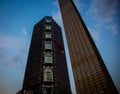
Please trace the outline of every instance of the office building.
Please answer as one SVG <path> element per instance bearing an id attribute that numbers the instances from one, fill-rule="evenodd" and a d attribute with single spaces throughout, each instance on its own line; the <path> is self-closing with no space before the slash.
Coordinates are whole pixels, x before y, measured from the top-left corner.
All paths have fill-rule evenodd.
<path id="1" fill-rule="evenodd" d="M 75 83 L 76 89 L 77 94 L 118 94 L 117 90 L 112 80 L 100 55 L 90 34 L 79 13 L 77 9 L 72 0 L 58 0 L 59 2 L 61 13 L 65 31 L 68 44 L 69 52 L 70 52 L 71 64 L 72 66 Z"/>
<path id="2" fill-rule="evenodd" d="M 71 94 L 68 72 L 66 60 L 62 35 L 61 29 L 58 25 L 52 18 L 53 17 L 46 16 L 39 22 L 34 26 L 34 28 L 31 41 L 26 68 L 23 84 L 22 91 L 23 94 Z"/>

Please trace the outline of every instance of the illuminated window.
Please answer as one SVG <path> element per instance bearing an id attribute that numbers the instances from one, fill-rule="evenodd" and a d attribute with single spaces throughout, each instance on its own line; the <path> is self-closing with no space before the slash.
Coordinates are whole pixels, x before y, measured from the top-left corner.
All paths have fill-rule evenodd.
<path id="1" fill-rule="evenodd" d="M 45 56 L 45 63 L 52 63 L 52 56 Z"/>
<path id="2" fill-rule="evenodd" d="M 43 91 L 43 94 L 47 94 L 47 92 L 45 88 Z"/>
<path id="3" fill-rule="evenodd" d="M 50 32 L 46 32 L 45 34 L 45 38 L 52 38 L 52 34 Z"/>
<path id="4" fill-rule="evenodd" d="M 46 88 L 43 90 L 43 94 L 55 94 L 53 92 L 53 88 Z"/>
<path id="5" fill-rule="evenodd" d="M 51 41 L 47 41 L 46 43 L 45 41 L 45 49 L 52 49 L 52 42 Z"/>
<path id="6" fill-rule="evenodd" d="M 47 30 L 51 30 L 51 25 L 45 25 L 45 29 Z"/>
<path id="7" fill-rule="evenodd" d="M 53 81 L 53 73 L 50 67 L 46 67 L 44 71 L 44 81 Z"/>
<path id="8" fill-rule="evenodd" d="M 44 61 L 46 63 L 52 63 L 53 59 L 52 58 L 52 54 L 48 52 L 44 53 L 45 58 Z"/>
<path id="9" fill-rule="evenodd" d="M 47 18 L 46 17 L 45 22 L 50 23 L 51 22 L 51 18 Z"/>
<path id="10" fill-rule="evenodd" d="M 47 76 L 46 79 L 48 81 L 53 81 L 53 76 L 52 72 L 47 72 L 46 75 Z"/>

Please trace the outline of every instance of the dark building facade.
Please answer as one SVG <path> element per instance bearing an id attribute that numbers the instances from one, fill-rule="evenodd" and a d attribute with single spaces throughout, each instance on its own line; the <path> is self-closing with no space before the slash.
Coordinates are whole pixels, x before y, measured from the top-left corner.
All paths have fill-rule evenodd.
<path id="1" fill-rule="evenodd" d="M 71 94 L 68 72 L 66 60 L 62 35 L 61 29 L 58 25 L 52 18 L 53 17 L 46 16 L 39 22 L 34 26 L 30 47 L 26 69 L 23 83 L 22 92 L 24 94 Z"/>
<path id="2" fill-rule="evenodd" d="M 61 12 L 64 26 L 65 31 L 69 49 L 72 66 L 75 83 L 76 89 L 77 94 L 118 94 L 118 92 L 112 80 L 100 55 L 97 49 L 93 40 L 90 35 L 88 30 L 83 21 L 79 13 L 72 0 L 58 0 L 59 2 Z"/>

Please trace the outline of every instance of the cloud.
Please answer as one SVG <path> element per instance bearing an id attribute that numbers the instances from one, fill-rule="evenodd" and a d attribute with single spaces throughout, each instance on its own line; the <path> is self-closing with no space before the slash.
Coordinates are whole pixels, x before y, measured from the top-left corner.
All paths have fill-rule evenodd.
<path id="1" fill-rule="evenodd" d="M 62 19 L 60 11 L 58 11 L 53 14 L 53 18 L 60 26 L 62 23 Z"/>
<path id="2" fill-rule="evenodd" d="M 90 30 L 91 35 L 97 44 L 99 41 L 99 39 L 100 33 L 96 31 L 92 30 Z"/>
<path id="3" fill-rule="evenodd" d="M 22 77 L 24 76 L 20 76 L 24 71 L 26 63 L 27 53 L 28 45 L 29 47 L 27 40 L 26 42 L 27 38 L 26 40 L 27 37 L 21 36 L 17 37 L 14 35 L 9 35 L 4 33 L 0 33 L 0 73 L 1 77 L 0 84 L 1 82 L 0 87 L 0 94 L 14 94 L 15 92 L 16 91 L 21 87 L 19 83 L 22 83 L 20 79 L 24 79 Z"/>
<path id="4" fill-rule="evenodd" d="M 18 38 L 13 36 L 14 37 L 6 35 L 2 33 L 0 33 L 0 48 L 7 49 L 14 49 L 18 47 L 23 41 L 19 39 Z"/>
<path id="5" fill-rule="evenodd" d="M 25 28 L 23 29 L 22 29 L 21 33 L 26 36 L 27 34 L 27 32 Z"/>
<path id="6" fill-rule="evenodd" d="M 6 54 L 0 53 L 0 60 L 2 65 L 9 66 L 13 66 L 19 68 L 17 67 L 21 68 L 25 68 L 25 65 L 26 63 L 24 59 L 25 58 L 23 54 L 26 54 L 24 53 L 21 54 L 19 51 L 19 53 L 15 53 L 11 56 L 7 56 Z"/>
<path id="7" fill-rule="evenodd" d="M 23 40 L 25 39 L 21 37 L 19 38 L 18 38 L 14 36 L 7 35 L 3 33 L 0 33 L 0 61 L 2 61 L 2 63 L 0 64 L 11 66 L 9 65 L 20 67 L 24 67 L 26 62 L 25 60 L 27 55 L 27 50 L 28 46 L 26 40 Z"/>
<path id="8" fill-rule="evenodd" d="M 73 0 L 77 8 L 78 9 L 82 9 L 84 6 L 84 4 L 79 0 Z"/>
<path id="9" fill-rule="evenodd" d="M 11 59 L 7 57 L 2 53 L 0 53 L 0 60 L 3 60 L 1 61 L 5 63 L 3 64 L 7 64 L 9 61 L 9 64 L 11 60 L 9 60 Z"/>
<path id="10" fill-rule="evenodd" d="M 99 23 L 99 28 L 101 25 L 101 28 L 109 29 L 107 30 L 112 32 L 111 33 L 115 35 L 118 34 L 118 28 L 119 28 L 117 24 L 120 22 L 115 19 L 119 19 L 120 18 L 116 18 L 119 13 L 118 11 L 119 3 L 120 3 L 119 0 L 93 0 L 93 1 L 89 8 L 87 12 L 88 12 L 88 14 L 97 24 L 98 25 Z"/>
<path id="11" fill-rule="evenodd" d="M 56 0 L 53 2 L 51 3 L 55 6 L 55 10 L 52 12 L 52 16 L 55 21 L 61 26 L 62 24 L 62 19 L 59 7 L 58 0 Z M 57 9 L 57 10 L 56 11 L 56 9 Z"/>
<path id="12" fill-rule="evenodd" d="M 113 36 L 114 35 L 118 34 L 118 29 L 117 29 L 116 25 L 110 25 L 112 26 L 107 26 L 107 29 L 112 31 Z"/>
<path id="13" fill-rule="evenodd" d="M 53 5 L 58 7 L 59 5 L 58 6 L 58 1 L 56 0 L 53 1 L 55 2 L 52 2 Z"/>
<path id="14" fill-rule="evenodd" d="M 101 17 L 103 20 L 103 18 L 106 19 L 106 17 L 109 22 L 108 18 L 109 20 L 110 18 L 108 17 L 114 17 L 114 16 L 117 12 L 116 8 L 119 6 L 119 0 L 103 0 L 105 1 L 99 0 L 93 0 L 93 2 L 91 6 L 91 11 L 92 11 L 97 14 L 99 14 L 97 16 Z"/>
<path id="15" fill-rule="evenodd" d="M 51 3 L 55 6 L 55 9 L 52 13 L 53 20 L 54 19 L 57 23 L 58 24 L 59 24 L 62 29 L 63 27 L 62 18 L 59 6 L 58 1 L 59 0 L 55 0 L 55 1 Z"/>

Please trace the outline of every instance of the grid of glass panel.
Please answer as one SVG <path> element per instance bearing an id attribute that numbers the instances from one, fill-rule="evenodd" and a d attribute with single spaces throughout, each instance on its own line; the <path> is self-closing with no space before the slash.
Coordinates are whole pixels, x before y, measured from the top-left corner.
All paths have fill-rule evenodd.
<path id="1" fill-rule="evenodd" d="M 77 93 L 78 94 L 113 94 L 113 93 L 110 92 L 115 92 L 114 94 L 118 94 L 117 92 L 111 79 L 108 72 L 107 71 L 103 61 L 102 60 L 96 47 L 85 25 L 81 17 L 78 13 L 79 13 L 75 7 L 72 1 L 73 0 L 59 0 L 60 7 L 62 16 L 63 18 L 63 23 L 65 28 L 66 38 L 67 36 L 68 45 L 70 52 L 71 61 L 73 70 L 74 77 Z M 111 91 L 110 89 L 111 87 Z"/>

